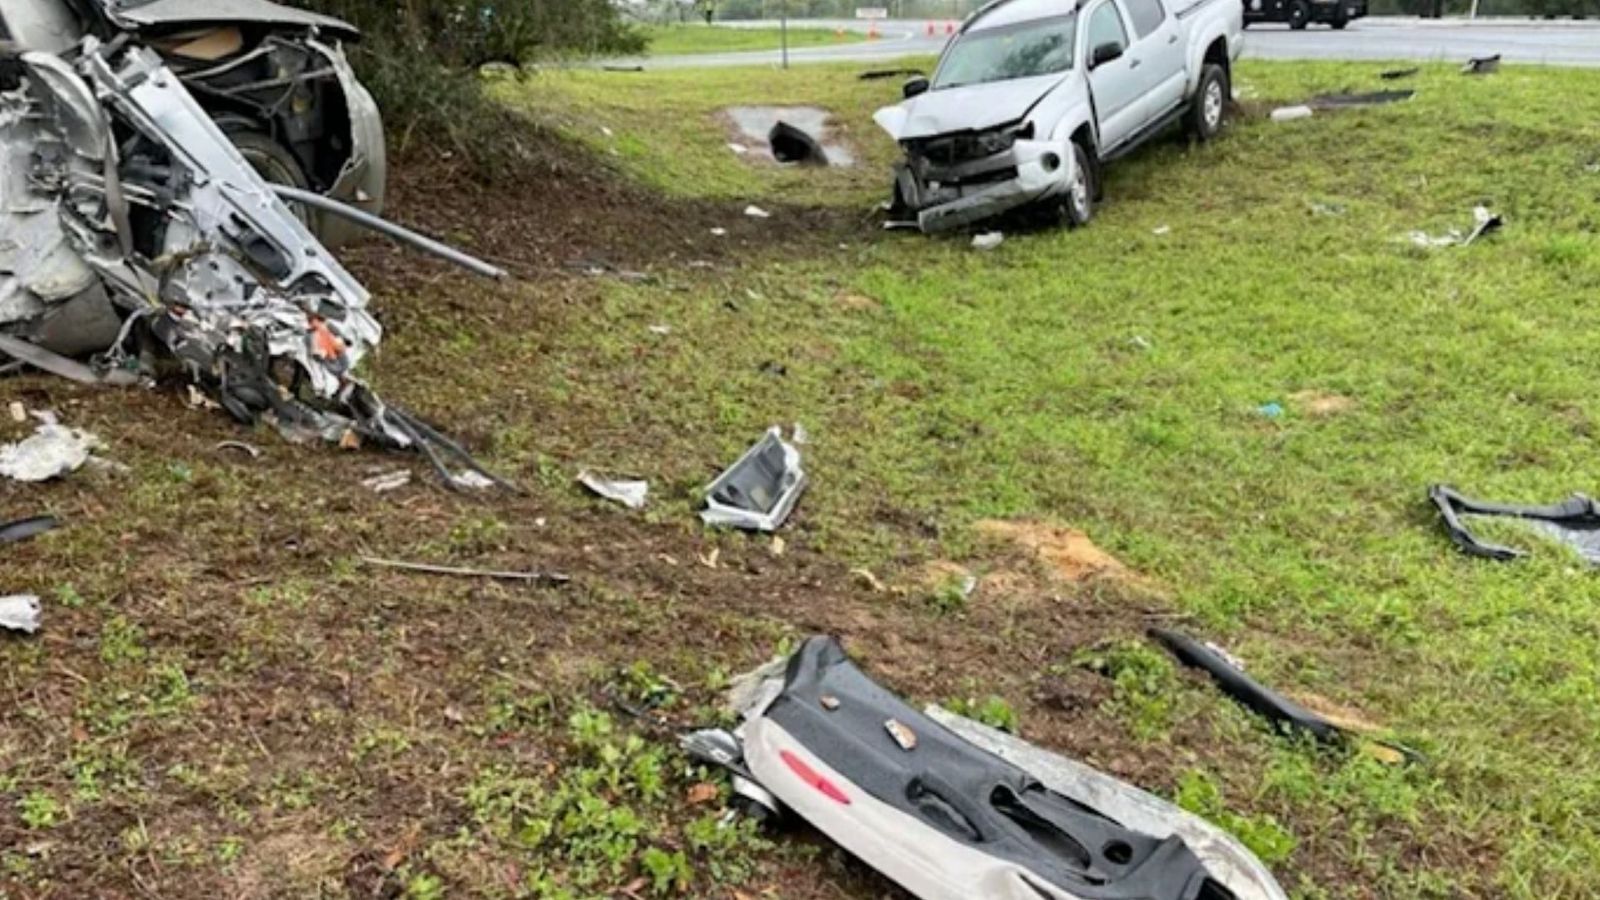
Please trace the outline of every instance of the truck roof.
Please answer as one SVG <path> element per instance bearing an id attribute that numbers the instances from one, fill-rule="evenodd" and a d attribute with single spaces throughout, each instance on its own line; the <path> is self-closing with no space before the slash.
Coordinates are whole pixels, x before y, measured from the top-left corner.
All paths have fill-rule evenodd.
<path id="1" fill-rule="evenodd" d="M 1079 6 L 1077 0 L 999 0 L 982 8 L 967 24 L 963 31 L 973 31 L 1006 26 L 1022 22 L 1065 15 L 1075 12 Z"/>

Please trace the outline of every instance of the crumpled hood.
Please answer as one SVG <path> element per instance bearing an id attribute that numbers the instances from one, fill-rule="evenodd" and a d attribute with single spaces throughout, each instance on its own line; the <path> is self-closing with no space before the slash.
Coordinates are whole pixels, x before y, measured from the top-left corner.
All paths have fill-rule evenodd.
<path id="1" fill-rule="evenodd" d="M 981 131 L 1021 120 L 1049 92 L 1073 75 L 1070 71 L 1026 78 L 929 91 L 893 106 L 883 108 L 874 114 L 874 120 L 897 141 L 962 131 Z"/>
<path id="2" fill-rule="evenodd" d="M 256 24 L 316 28 L 342 39 L 357 39 L 360 31 L 342 20 L 265 0 L 134 0 L 102 0 L 112 18 L 132 30 L 199 24 Z"/>

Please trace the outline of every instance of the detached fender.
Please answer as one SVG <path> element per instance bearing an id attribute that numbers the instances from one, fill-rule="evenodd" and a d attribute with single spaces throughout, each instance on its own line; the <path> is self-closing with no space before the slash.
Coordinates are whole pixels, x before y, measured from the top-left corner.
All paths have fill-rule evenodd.
<path id="1" fill-rule="evenodd" d="M 349 119 L 350 153 L 328 193 L 332 198 L 354 206 L 372 215 L 381 215 L 385 206 L 387 185 L 387 161 L 386 136 L 381 111 L 371 93 L 359 81 L 340 46 L 308 40 L 306 44 L 329 61 L 342 90 Z M 340 243 L 355 229 L 343 220 L 334 219 L 322 222 L 324 237 L 332 236 L 331 243 Z"/>
<path id="2" fill-rule="evenodd" d="M 908 115 L 906 108 L 901 103 L 881 108 L 873 114 L 873 120 L 893 139 L 898 141 L 903 132 Z"/>

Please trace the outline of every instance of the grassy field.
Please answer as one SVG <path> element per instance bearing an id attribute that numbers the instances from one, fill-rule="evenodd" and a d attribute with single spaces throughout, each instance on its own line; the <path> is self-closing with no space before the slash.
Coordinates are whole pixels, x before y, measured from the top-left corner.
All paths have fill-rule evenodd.
<path id="1" fill-rule="evenodd" d="M 685 212 L 637 219 L 626 194 L 595 199 L 591 215 L 650 244 L 604 259 L 643 278 L 567 275 L 556 255 L 508 289 L 403 269 L 374 249 L 355 260 L 377 292 L 388 335 L 375 377 L 530 488 L 526 498 L 457 499 L 425 484 L 378 497 L 356 483 L 407 458 L 289 447 L 263 431 L 259 463 L 214 452 L 236 427 L 165 392 L 98 393 L 38 377 L 18 382 L 17 396 L 98 432 L 129 473 L 88 473 L 38 490 L 0 483 L 0 509 L 58 512 L 70 528 L 7 551 L 4 588 L 46 595 L 46 630 L 0 644 L 0 896 L 407 896 L 878 898 L 895 891 L 815 838 L 716 827 L 721 806 L 655 727 L 615 714 L 609 696 L 653 697 L 673 725 L 708 720 L 725 679 L 816 630 L 841 634 L 871 672 L 917 701 L 960 702 L 1222 822 L 1258 850 L 1297 898 L 1579 898 L 1600 895 L 1600 584 L 1560 553 L 1499 565 L 1455 553 L 1423 497 L 1436 480 L 1491 498 L 1541 503 L 1593 488 L 1591 441 L 1600 425 L 1600 381 L 1582 363 L 1600 321 L 1600 72 L 1508 68 L 1486 79 L 1428 67 L 1412 102 L 1274 125 L 1265 109 L 1329 90 L 1377 90 L 1379 65 L 1249 63 L 1238 73 L 1249 115 L 1209 147 L 1164 140 L 1116 165 L 1091 228 L 1014 233 L 996 250 L 878 230 L 874 212 L 895 147 L 869 121 L 898 91 L 844 66 L 782 72 L 546 73 L 498 90 Z M 1143 626 L 1174 621 L 1235 651 L 1268 684 L 1357 712 L 1429 758 L 1402 768 L 1281 739 L 1149 647 Z M 692 517 L 701 485 L 770 424 L 801 421 L 811 436 L 805 459 L 814 481 L 782 543 L 702 532 Z M 807 103 L 831 107 L 864 164 L 848 170 L 787 170 L 729 152 L 724 105 Z M 1080 528 L 1135 575 L 1070 581 L 977 527 L 995 517 Z M 530 588 L 374 573 L 358 563 L 367 554 L 573 573 L 568 588 Z M 637 515 L 591 501 L 571 481 L 587 465 L 649 477 L 653 502 Z M 1476 203 L 1505 214 L 1505 231 L 1469 248 L 1416 249 L 1405 234 L 1467 226 Z M 556 191 L 518 215 L 482 214 L 510 248 L 572 202 Z M 484 234 L 413 199 L 407 219 L 467 240 Z M 953 595 L 929 566 L 982 576 L 974 596 Z"/>
<path id="2" fill-rule="evenodd" d="M 776 49 L 782 46 L 782 36 L 778 28 L 742 28 L 685 23 L 680 25 L 646 25 L 642 29 L 648 40 L 647 53 L 653 56 L 660 56 L 749 51 Z M 832 29 L 797 27 L 788 29 L 787 41 L 791 48 L 820 46 L 858 42 L 865 39 L 865 35 L 852 31 L 837 35 Z"/>

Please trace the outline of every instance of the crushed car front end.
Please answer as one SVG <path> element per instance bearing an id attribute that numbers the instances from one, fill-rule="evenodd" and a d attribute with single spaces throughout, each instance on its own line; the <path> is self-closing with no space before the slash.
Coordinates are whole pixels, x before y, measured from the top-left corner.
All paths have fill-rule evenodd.
<path id="1" fill-rule="evenodd" d="M 959 132 L 901 141 L 907 157 L 895 167 L 892 213 L 914 217 L 919 228 L 927 233 L 952 230 L 1063 195 L 1072 185 L 1074 160 L 1067 142 L 1036 139 L 1033 122 L 1015 123 L 981 132 Z"/>

